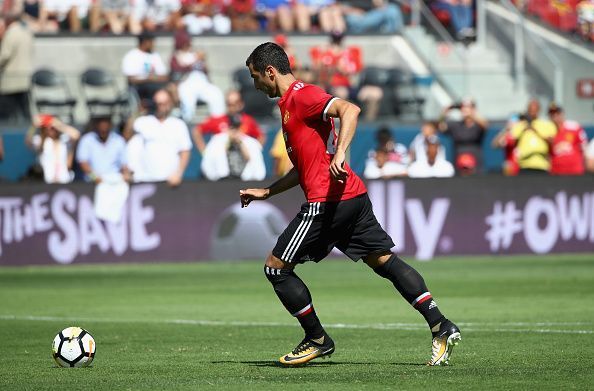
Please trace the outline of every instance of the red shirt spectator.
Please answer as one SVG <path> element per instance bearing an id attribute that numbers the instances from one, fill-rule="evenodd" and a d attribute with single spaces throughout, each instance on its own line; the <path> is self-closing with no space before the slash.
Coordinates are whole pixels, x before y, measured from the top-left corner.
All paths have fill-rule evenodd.
<path id="1" fill-rule="evenodd" d="M 555 175 L 583 175 L 585 171 L 584 156 L 583 152 L 587 142 L 587 137 L 585 131 L 577 122 L 571 121 L 564 121 L 553 140 L 552 148 L 551 173 Z"/>
<path id="2" fill-rule="evenodd" d="M 310 49 L 310 55 L 312 63 L 319 74 L 319 83 L 325 86 L 332 87 L 350 87 L 352 83 L 351 78 L 360 72 L 363 68 L 361 48 L 354 46 L 350 46 L 346 47 L 342 46 L 342 40 L 344 36 L 342 33 L 333 33 L 331 36 L 331 44 L 326 47 L 314 47 Z"/>

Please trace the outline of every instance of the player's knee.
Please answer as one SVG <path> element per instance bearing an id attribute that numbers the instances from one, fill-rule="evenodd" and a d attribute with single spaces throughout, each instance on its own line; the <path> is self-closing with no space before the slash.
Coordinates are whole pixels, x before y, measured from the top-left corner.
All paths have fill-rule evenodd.
<path id="1" fill-rule="evenodd" d="M 375 270 L 376 269 L 384 265 L 385 263 L 389 261 L 392 256 L 396 256 L 393 253 L 389 252 L 387 253 L 372 254 L 363 258 L 363 261 L 371 268 Z"/>
<path id="2" fill-rule="evenodd" d="M 270 253 L 266 259 L 265 264 L 266 267 L 277 269 L 292 269 L 295 267 L 294 266 L 288 263 L 283 261 L 277 257 Z"/>

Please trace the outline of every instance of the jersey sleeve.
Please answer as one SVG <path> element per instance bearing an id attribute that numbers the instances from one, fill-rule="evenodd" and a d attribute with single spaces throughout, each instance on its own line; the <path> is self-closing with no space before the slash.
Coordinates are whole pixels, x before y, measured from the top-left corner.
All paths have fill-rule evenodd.
<path id="1" fill-rule="evenodd" d="M 329 108 L 333 102 L 337 98 L 327 93 L 319 87 L 307 85 L 295 94 L 295 99 L 297 114 L 301 116 L 302 118 L 311 120 L 316 119 L 326 121 L 327 119 L 326 115 Z"/>

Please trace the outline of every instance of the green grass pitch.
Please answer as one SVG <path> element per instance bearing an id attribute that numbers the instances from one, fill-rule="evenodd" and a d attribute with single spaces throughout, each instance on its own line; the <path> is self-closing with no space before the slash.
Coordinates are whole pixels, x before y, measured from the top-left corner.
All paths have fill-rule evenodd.
<path id="1" fill-rule="evenodd" d="M 392 286 L 361 264 L 339 259 L 299 266 L 298 273 L 309 284 L 319 316 L 336 343 L 337 350 L 330 360 L 319 360 L 300 368 L 283 368 L 276 364 L 277 357 L 293 348 L 303 338 L 295 320 L 286 313 L 263 275 L 261 262 L 192 263 L 181 264 L 0 268 L 0 390 L 155 390 L 242 389 L 267 390 L 397 389 L 401 390 L 592 389 L 594 382 L 594 255 L 442 258 L 430 263 L 410 262 L 422 273 L 442 311 L 460 326 L 463 340 L 455 350 L 449 367 L 424 367 L 430 355 L 430 336 L 421 316 L 396 294 Z M 98 344 L 95 360 L 90 368 L 73 369 L 57 368 L 49 351 L 55 333 L 72 324 L 89 330 Z"/>

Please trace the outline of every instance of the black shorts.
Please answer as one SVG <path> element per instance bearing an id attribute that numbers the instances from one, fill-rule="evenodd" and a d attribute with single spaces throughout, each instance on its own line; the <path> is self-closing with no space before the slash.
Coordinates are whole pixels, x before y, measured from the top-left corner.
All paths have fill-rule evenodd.
<path id="1" fill-rule="evenodd" d="M 304 203 L 300 211 L 280 236 L 272 252 L 274 256 L 288 263 L 301 263 L 309 261 L 318 262 L 327 256 L 335 246 L 355 262 L 369 254 L 389 251 L 394 245 L 393 241 L 376 220 L 368 195 L 366 193 L 352 199 L 338 202 L 324 202 Z"/>

